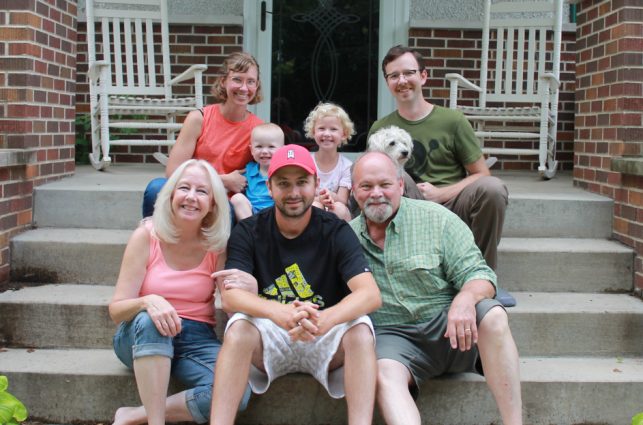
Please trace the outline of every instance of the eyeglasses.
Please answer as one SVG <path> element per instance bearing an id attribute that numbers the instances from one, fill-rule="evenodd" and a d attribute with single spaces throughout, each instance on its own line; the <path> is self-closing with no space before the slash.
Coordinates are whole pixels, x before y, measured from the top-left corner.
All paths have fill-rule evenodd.
<path id="1" fill-rule="evenodd" d="M 245 79 L 245 80 L 239 77 L 233 76 L 234 77 L 230 77 L 230 81 L 236 86 L 240 87 L 245 83 L 247 87 L 253 88 L 257 86 L 257 80 L 251 79 Z"/>
<path id="2" fill-rule="evenodd" d="M 408 80 L 414 76 L 419 70 L 417 69 L 411 69 L 409 70 L 405 70 L 400 73 L 401 72 L 394 72 L 385 75 L 385 79 L 390 82 L 394 83 L 398 82 L 401 76 L 402 76 L 407 80 Z"/>

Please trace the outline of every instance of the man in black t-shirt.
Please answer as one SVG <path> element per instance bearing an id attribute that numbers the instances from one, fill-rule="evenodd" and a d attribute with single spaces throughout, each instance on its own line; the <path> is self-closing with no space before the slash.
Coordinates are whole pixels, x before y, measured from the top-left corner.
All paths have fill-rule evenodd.
<path id="1" fill-rule="evenodd" d="M 371 274 L 357 238 L 346 222 L 329 213 L 312 206 L 318 182 L 314 161 L 306 149 L 297 145 L 286 145 L 274 153 L 268 172 L 268 187 L 276 205 L 239 223 L 233 231 L 228 244 L 226 268 L 213 275 L 221 292 L 224 309 L 236 313 L 228 322 L 224 343 L 216 363 L 211 419 L 212 424 L 232 424 L 248 381 L 254 393 L 264 393 L 273 380 L 288 373 L 305 372 L 314 376 L 335 399 L 347 396 L 349 424 L 371 424 L 375 395 L 376 364 L 372 324 L 366 315 L 381 306 L 380 292 Z"/>

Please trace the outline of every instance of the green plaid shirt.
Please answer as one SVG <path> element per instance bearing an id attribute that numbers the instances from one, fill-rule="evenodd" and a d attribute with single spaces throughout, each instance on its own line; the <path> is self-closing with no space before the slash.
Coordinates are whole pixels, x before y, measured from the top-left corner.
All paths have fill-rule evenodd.
<path id="1" fill-rule="evenodd" d="M 486 263 L 475 243 L 471 231 L 460 218 L 439 204 L 432 202 L 402 198 L 399 210 L 386 229 L 385 248 L 381 249 L 371 240 L 363 215 L 357 216 L 350 224 L 360 240 L 375 279 L 380 289 L 383 303 L 382 307 L 370 315 L 376 326 L 423 323 L 428 321 L 451 304 L 452 300 L 466 282 L 476 279 L 488 280 L 496 287 L 496 275 Z"/>

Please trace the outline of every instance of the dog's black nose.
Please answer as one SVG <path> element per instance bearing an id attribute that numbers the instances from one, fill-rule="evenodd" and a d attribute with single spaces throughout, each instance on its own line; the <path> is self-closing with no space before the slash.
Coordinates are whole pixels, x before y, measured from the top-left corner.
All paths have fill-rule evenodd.
<path id="1" fill-rule="evenodd" d="M 401 154 L 402 157 L 404 157 L 408 156 L 409 152 L 407 151 L 402 151 Z"/>

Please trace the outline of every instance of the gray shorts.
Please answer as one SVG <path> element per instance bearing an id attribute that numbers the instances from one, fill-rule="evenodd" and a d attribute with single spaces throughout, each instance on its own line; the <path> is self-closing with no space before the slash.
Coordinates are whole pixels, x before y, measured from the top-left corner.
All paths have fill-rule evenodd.
<path id="1" fill-rule="evenodd" d="M 292 342 L 287 331 L 277 325 L 269 319 L 252 317 L 241 313 L 236 313 L 229 320 L 226 329 L 237 320 L 245 320 L 251 323 L 258 329 L 261 336 L 263 349 L 263 360 L 265 373 L 251 364 L 249 383 L 254 393 L 259 394 L 266 392 L 272 381 L 286 374 L 300 372 L 307 373 L 313 376 L 327 391 L 332 398 L 344 398 L 344 375 L 342 366 L 329 372 L 329 365 L 334 356 L 345 333 L 354 326 L 362 323 L 367 325 L 374 335 L 372 323 L 368 316 L 362 316 L 354 320 L 333 327 L 324 335 L 311 342 Z"/>
<path id="2" fill-rule="evenodd" d="M 448 373 L 473 372 L 483 374 L 482 368 L 478 356 L 478 349 L 474 346 L 471 350 L 463 352 L 451 348 L 449 339 L 443 337 L 446 332 L 448 308 L 428 322 L 414 325 L 379 326 L 375 328 L 377 359 L 391 359 L 399 362 L 406 366 L 411 374 L 415 383 L 410 390 L 414 398 L 419 394 L 419 386 L 428 379 Z M 476 305 L 476 320 L 478 325 L 490 309 L 498 306 L 505 309 L 499 301 L 492 299 L 484 299 Z"/>

